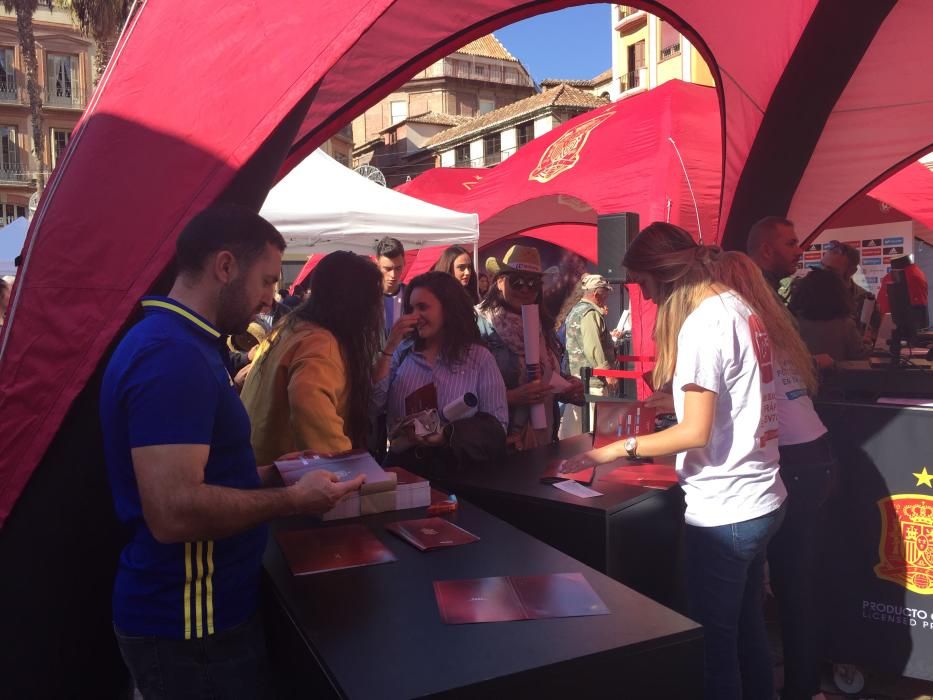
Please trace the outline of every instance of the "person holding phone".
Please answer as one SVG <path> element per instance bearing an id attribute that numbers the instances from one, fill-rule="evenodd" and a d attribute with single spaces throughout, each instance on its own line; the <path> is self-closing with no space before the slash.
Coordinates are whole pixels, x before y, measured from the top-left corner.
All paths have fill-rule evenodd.
<path id="1" fill-rule="evenodd" d="M 793 322 L 761 276 L 748 281 L 754 295 L 740 295 L 720 279 L 716 264 L 721 252 L 717 247 L 697 245 L 688 232 L 668 223 L 653 223 L 636 236 L 623 261 L 633 282 L 639 284 L 645 297 L 658 303 L 656 326 L 657 361 L 653 373 L 655 387 L 671 382 L 678 424 L 658 433 L 629 438 L 567 460 L 561 469 L 572 472 L 623 457 L 651 457 L 677 453 L 677 471 L 686 500 L 684 540 L 689 614 L 704 626 L 705 697 L 713 699 L 770 698 L 774 694 L 770 650 L 762 609 L 763 579 L 768 544 L 784 520 L 786 491 L 779 474 L 777 401 L 775 395 L 775 357 L 786 358 L 796 369 L 805 387 L 815 389 L 816 379 L 811 357 L 794 329 Z"/>

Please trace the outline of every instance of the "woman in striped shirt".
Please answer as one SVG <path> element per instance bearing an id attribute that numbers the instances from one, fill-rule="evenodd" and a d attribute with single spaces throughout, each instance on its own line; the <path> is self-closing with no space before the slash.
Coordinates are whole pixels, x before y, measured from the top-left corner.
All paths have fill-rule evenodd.
<path id="1" fill-rule="evenodd" d="M 404 338 L 392 333 L 375 366 L 373 377 L 373 411 L 385 411 L 390 435 L 406 415 L 405 400 L 409 395 L 427 385 L 433 384 L 437 394 L 437 406 L 441 409 L 470 392 L 478 399 L 477 413 L 490 415 L 502 428 L 501 439 L 503 443 L 508 422 L 508 409 L 504 382 L 493 357 L 482 342 L 470 301 L 454 278 L 442 272 L 430 272 L 414 277 L 405 291 L 405 312 L 414 318 L 414 333 Z M 432 445 L 442 444 L 451 432 L 446 429 L 443 433 L 422 441 L 411 435 L 406 443 L 410 447 L 411 440 Z"/>

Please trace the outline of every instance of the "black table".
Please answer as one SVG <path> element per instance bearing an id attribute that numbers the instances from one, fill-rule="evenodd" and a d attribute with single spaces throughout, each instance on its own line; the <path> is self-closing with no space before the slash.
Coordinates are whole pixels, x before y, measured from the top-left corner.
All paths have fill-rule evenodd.
<path id="1" fill-rule="evenodd" d="M 700 697 L 702 690 L 702 630 L 696 624 L 464 502 L 453 520 L 480 537 L 480 542 L 424 554 L 383 529 L 386 522 L 424 516 L 424 509 L 393 512 L 325 525 L 362 522 L 398 556 L 396 562 L 304 577 L 292 577 L 276 543 L 271 540 L 265 556 L 264 609 L 276 675 L 280 682 L 278 697 L 410 698 L 415 697 L 563 698 L 610 697 Z M 611 610 L 611 615 L 471 625 L 445 625 L 438 614 L 432 581 L 506 575 L 530 575 L 580 571 Z"/>
<path id="2" fill-rule="evenodd" d="M 510 456 L 506 462 L 464 472 L 451 473 L 435 479 L 443 487 L 569 555 L 662 603 L 682 609 L 679 587 L 680 536 L 683 524 L 684 499 L 681 489 L 676 485 L 664 490 L 625 484 L 597 477 L 591 488 L 605 495 L 586 499 L 573 496 L 539 480 L 551 460 L 569 457 L 591 447 L 592 435 L 585 434 L 550 445 Z"/>

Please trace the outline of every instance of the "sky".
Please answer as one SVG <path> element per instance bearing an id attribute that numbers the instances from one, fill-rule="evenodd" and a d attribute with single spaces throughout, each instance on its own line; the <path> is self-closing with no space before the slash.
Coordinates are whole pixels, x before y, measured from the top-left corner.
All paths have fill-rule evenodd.
<path id="1" fill-rule="evenodd" d="M 611 66 L 611 23 L 610 4 L 597 4 L 574 7 L 530 18 L 495 31 L 495 35 L 511 53 L 523 63 L 537 83 L 546 78 L 591 79 Z"/>

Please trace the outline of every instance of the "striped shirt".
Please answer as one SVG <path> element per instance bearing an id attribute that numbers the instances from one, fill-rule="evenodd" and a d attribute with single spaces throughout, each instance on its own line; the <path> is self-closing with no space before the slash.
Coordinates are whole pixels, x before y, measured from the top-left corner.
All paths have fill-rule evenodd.
<path id="1" fill-rule="evenodd" d="M 494 416 L 506 430 L 508 425 L 508 408 L 504 381 L 493 357 L 486 347 L 474 343 L 462 361 L 450 367 L 440 356 L 432 367 L 420 352 L 413 350 L 410 341 L 405 341 L 395 352 L 392 358 L 389 374 L 373 386 L 373 403 L 377 413 L 387 412 L 387 422 L 390 432 L 398 422 L 406 416 L 405 405 L 406 397 L 426 384 L 433 383 L 437 391 L 438 407 L 442 408 L 468 392 L 475 394 L 478 400 L 477 410 Z"/>

